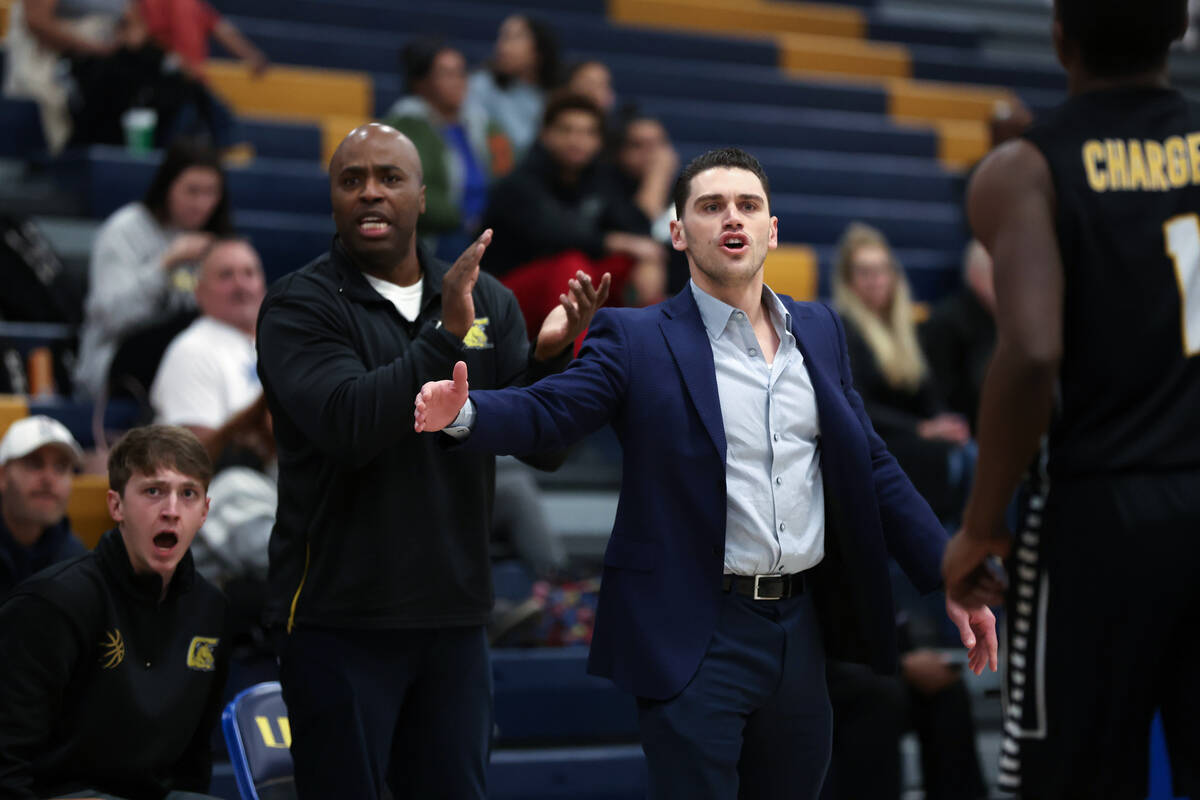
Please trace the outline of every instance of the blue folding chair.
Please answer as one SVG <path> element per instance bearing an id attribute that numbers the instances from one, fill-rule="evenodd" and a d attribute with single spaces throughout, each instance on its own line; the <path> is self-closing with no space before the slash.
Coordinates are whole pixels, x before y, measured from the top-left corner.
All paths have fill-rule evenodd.
<path id="1" fill-rule="evenodd" d="M 222 727 L 241 800 L 296 800 L 293 773 L 293 764 L 290 752 L 291 732 L 279 682 L 266 682 L 254 685 L 237 694 L 226 707 L 222 716 Z"/>

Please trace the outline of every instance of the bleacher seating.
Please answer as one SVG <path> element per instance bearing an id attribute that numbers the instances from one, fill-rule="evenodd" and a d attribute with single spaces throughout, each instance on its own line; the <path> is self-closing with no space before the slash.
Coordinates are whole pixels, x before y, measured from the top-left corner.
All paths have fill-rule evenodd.
<path id="1" fill-rule="evenodd" d="M 966 236 L 961 204 L 965 169 L 986 149 L 985 121 L 997 102 L 1016 95 L 1037 111 L 1061 100 L 1065 81 L 1050 52 L 1045 0 L 842 0 L 813 5 L 777 0 L 532 0 L 519 6 L 546 19 L 559 33 L 567 59 L 598 58 L 610 66 L 618 94 L 664 121 L 684 161 L 716 145 L 743 144 L 760 156 L 770 177 L 783 247 L 768 259 L 767 278 L 778 290 L 809 298 L 825 287 L 837 240 L 848 221 L 860 218 L 891 236 L 919 299 L 935 300 L 958 282 L 959 255 Z M 517 7 L 503 0 L 294 0 L 214 0 L 268 55 L 274 67 L 260 80 L 232 62 L 217 61 L 210 70 L 213 86 L 239 114 L 239 132 L 256 157 L 227 171 L 236 225 L 259 248 L 270 280 L 295 269 L 326 250 L 333 232 L 324 165 L 340 137 L 358 122 L 385 112 L 403 91 L 397 53 L 412 36 L 442 35 L 460 47 L 473 65 L 488 58 L 499 22 Z M 633 740 L 633 711 L 627 697 L 586 675 L 580 651 L 495 653 L 498 745 L 491 769 L 494 798 L 630 798 L 644 795 L 644 764 Z M 44 163 L 39 118 L 31 102 L 0 99 L 0 158 L 32 159 L 78 200 L 78 207 L 63 207 L 44 227 L 69 262 L 83 264 L 98 221 L 121 205 L 142 196 L 157 159 L 103 146 L 72 152 L 54 164 Z M 616 494 L 610 472 L 566 469 L 565 488 L 546 501 L 552 520 L 565 526 L 576 553 L 599 553 Z M 64 420 L 86 446 L 92 443 L 92 411 L 89 405 L 60 402 L 34 405 Z M 99 527 L 102 478 L 84 475 L 79 496 Z M 1182 75 L 1200 87 L 1200 61 L 1177 55 Z"/>

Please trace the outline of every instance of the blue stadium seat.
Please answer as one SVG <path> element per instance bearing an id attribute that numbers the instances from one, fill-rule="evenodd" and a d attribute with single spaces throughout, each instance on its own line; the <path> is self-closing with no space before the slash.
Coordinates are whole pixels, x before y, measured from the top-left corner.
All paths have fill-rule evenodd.
<path id="1" fill-rule="evenodd" d="M 318 215 L 330 214 L 328 176 L 313 157 L 305 160 L 257 158 L 250 165 L 226 169 L 228 186 L 233 207 L 239 210 L 257 210 Z M 142 197 L 161 158 L 159 153 L 144 155 L 132 154 L 122 148 L 106 146 L 93 146 L 85 150 L 73 151 L 63 156 L 55 166 L 63 184 L 72 187 L 82 199 L 86 213 L 97 218 L 105 217 L 121 206 Z M 290 126 L 276 125 L 282 130 Z"/>
<path id="2" fill-rule="evenodd" d="M 761 147 L 753 150 L 769 176 L 772 192 L 776 194 L 807 194 L 956 203 L 962 199 L 963 178 L 947 171 L 935 160 L 919 157 L 840 153 L 824 151 Z M 722 142 L 713 140 L 704 142 L 675 141 L 675 146 L 683 163 L 711 149 L 723 146 Z"/>
<path id="3" fill-rule="evenodd" d="M 618 690 L 609 680 L 586 674 L 587 647 L 521 649 L 495 649 L 492 654 L 495 689 L 495 708 L 498 742 L 506 745 L 556 742 L 631 742 L 637 740 L 636 708 L 632 697 Z"/>
<path id="4" fill-rule="evenodd" d="M 493 751 L 489 771 L 489 797 L 493 800 L 640 800 L 646 796 L 646 765 L 640 745 L 623 746 Z"/>
<path id="5" fill-rule="evenodd" d="M 0 98 L 0 130 L 3 134 L 0 138 L 0 157 L 27 158 L 45 152 L 45 146 L 40 117 L 36 104 L 29 100 Z"/>
<path id="6" fill-rule="evenodd" d="M 222 716 L 222 727 L 238 787 L 242 800 L 283 800 L 295 797 L 292 758 L 289 750 L 291 737 L 286 710 L 278 681 L 255 685 L 239 693 L 226 707 Z"/>

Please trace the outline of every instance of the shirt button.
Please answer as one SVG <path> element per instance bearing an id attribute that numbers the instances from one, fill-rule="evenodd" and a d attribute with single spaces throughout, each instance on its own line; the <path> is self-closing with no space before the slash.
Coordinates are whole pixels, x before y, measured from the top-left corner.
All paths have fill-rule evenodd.
<path id="1" fill-rule="evenodd" d="M 146 661 L 145 664 L 145 668 L 147 669 L 151 668 L 151 663 L 150 661 Z"/>
<path id="2" fill-rule="evenodd" d="M 786 530 L 786 523 L 781 522 L 779 525 L 779 530 L 782 532 Z"/>
<path id="3" fill-rule="evenodd" d="M 778 433 L 774 433 L 772 437 L 774 442 L 778 442 L 780 438 L 780 436 Z"/>
<path id="4" fill-rule="evenodd" d="M 750 348 L 747 353 L 751 356 L 756 356 L 758 353 L 756 349 L 754 348 Z"/>
<path id="5" fill-rule="evenodd" d="M 775 482 L 777 486 L 782 485 L 782 477 L 778 476 L 777 476 L 775 480 Z"/>

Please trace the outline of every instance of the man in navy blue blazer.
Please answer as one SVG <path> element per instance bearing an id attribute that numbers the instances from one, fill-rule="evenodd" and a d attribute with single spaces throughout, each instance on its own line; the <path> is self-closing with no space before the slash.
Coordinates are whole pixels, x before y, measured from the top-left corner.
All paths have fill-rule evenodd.
<path id="1" fill-rule="evenodd" d="M 522 455 L 565 447 L 605 424 L 612 424 L 623 445 L 623 481 L 614 529 L 608 545 L 589 668 L 636 696 L 652 798 L 816 798 L 829 761 L 832 719 L 824 675 L 825 657 L 862 662 L 882 672 L 895 671 L 898 659 L 888 568 L 890 554 L 921 591 L 935 590 L 947 537 L 937 519 L 876 435 L 853 388 L 842 324 L 828 306 L 777 296 L 763 283 L 763 260 L 777 245 L 777 218 L 770 216 L 768 180 L 757 160 L 741 150 L 724 149 L 701 155 L 684 169 L 676 189 L 672 242 L 688 256 L 692 282 L 674 298 L 652 308 L 603 310 L 597 313 L 577 360 L 564 372 L 525 388 L 469 393 L 465 363 L 456 364 L 453 379 L 426 384 L 416 399 L 416 430 L 446 430 L 468 450 Z M 974 672 L 996 662 L 995 620 L 986 607 L 969 611 L 948 602 L 947 611 L 959 628 Z"/>

